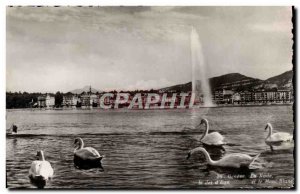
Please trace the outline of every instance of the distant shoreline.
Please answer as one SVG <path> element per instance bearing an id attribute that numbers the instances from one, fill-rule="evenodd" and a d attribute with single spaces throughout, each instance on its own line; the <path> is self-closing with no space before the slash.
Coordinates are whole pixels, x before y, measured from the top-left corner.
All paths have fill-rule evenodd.
<path id="1" fill-rule="evenodd" d="M 285 103 L 283 104 L 241 104 L 236 105 L 230 104 L 226 104 L 218 105 L 210 107 L 201 107 L 196 106 L 192 108 L 165 108 L 163 109 L 159 108 L 141 109 L 135 108 L 129 109 L 126 107 L 115 109 L 105 109 L 98 107 L 94 107 L 76 108 L 24 108 L 10 109 L 6 109 L 7 111 L 10 110 L 30 110 L 34 111 L 43 110 L 55 110 L 59 111 L 64 110 L 105 110 L 103 111 L 112 110 L 125 110 L 123 109 L 132 110 L 170 110 L 175 109 L 173 110 L 188 109 L 197 109 L 206 108 L 204 109 L 211 108 L 222 108 L 245 107 L 255 107 L 274 106 L 293 106 L 293 103 Z"/>
<path id="2" fill-rule="evenodd" d="M 216 108 L 223 107 L 253 107 L 268 106 L 291 106 L 295 103 L 285 103 L 281 104 L 244 104 L 240 105 L 242 104 L 236 105 L 230 104 L 220 105 L 216 106 Z"/>

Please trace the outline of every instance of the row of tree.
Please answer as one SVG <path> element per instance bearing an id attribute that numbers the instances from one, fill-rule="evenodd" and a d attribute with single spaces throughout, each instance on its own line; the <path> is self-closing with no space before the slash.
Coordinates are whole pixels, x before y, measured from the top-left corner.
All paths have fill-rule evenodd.
<path id="1" fill-rule="evenodd" d="M 6 92 L 6 107 L 7 109 L 20 108 L 29 108 L 34 107 L 34 105 L 38 102 L 38 98 L 39 96 L 43 96 L 47 95 L 42 93 L 14 92 Z M 66 93 L 59 92 L 53 93 L 47 93 L 51 96 L 55 96 L 55 107 L 61 107 L 63 102 L 63 96 L 74 95 L 74 94 L 70 92 Z M 152 90 L 145 90 L 125 91 L 120 91 L 120 93 L 124 93 L 124 92 L 132 94 L 137 93 L 149 93 L 147 92 L 153 93 L 158 91 L 156 90 L 150 89 Z M 111 91 L 108 93 L 118 93 L 118 91 L 113 90 L 115 91 Z M 81 95 L 88 93 L 86 92 L 82 92 Z M 97 91 L 96 95 L 100 94 Z"/>
<path id="2" fill-rule="evenodd" d="M 30 108 L 34 106 L 37 103 L 38 99 L 39 96 L 43 96 L 46 94 L 38 93 L 32 93 L 22 92 L 24 93 L 18 92 L 6 92 L 6 107 L 7 109 L 18 108 Z M 52 93 L 50 93 L 48 94 L 55 97 L 55 105 L 56 107 L 60 107 L 62 106 L 63 98 L 63 93 L 59 92 L 58 92 L 54 94 Z"/>

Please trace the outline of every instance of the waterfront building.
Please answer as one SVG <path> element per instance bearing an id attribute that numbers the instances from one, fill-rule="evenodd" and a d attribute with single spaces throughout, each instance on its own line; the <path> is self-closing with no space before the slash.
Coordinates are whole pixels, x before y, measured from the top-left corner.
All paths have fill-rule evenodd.
<path id="1" fill-rule="evenodd" d="M 231 104 L 232 102 L 232 97 L 234 93 L 232 90 L 223 90 L 223 103 L 227 104 Z"/>
<path id="2" fill-rule="evenodd" d="M 292 90 L 283 89 L 281 90 L 276 91 L 278 92 L 277 96 L 278 94 L 278 99 L 282 100 L 284 102 L 292 102 L 294 100 L 293 95 L 293 94 Z"/>
<path id="3" fill-rule="evenodd" d="M 254 92 L 248 91 L 244 91 L 240 92 L 241 101 L 242 103 L 246 103 L 253 102 L 255 100 L 255 96 Z"/>
<path id="4" fill-rule="evenodd" d="M 253 101 L 260 103 L 265 103 L 269 102 L 273 103 L 283 103 L 292 102 L 293 100 L 293 95 L 291 90 L 283 89 L 279 90 L 265 90 L 255 91 L 255 100 Z"/>
<path id="5" fill-rule="evenodd" d="M 223 91 L 224 90 L 215 90 L 213 96 L 213 101 L 218 104 L 218 103 L 223 101 L 223 96 L 224 98 Z"/>
<path id="6" fill-rule="evenodd" d="M 39 108 L 43 108 L 46 107 L 46 103 L 45 96 L 38 96 L 37 101 L 38 99 L 37 103 L 38 101 L 38 106 Z"/>
<path id="7" fill-rule="evenodd" d="M 99 99 L 98 95 L 94 94 L 90 94 L 89 98 L 90 102 L 90 104 L 89 102 L 90 106 L 97 107 L 99 103 Z"/>
<path id="8" fill-rule="evenodd" d="M 96 107 L 98 106 L 100 102 L 99 99 L 99 95 L 93 94 L 92 92 L 91 85 L 90 88 L 89 92 L 83 92 L 80 96 L 80 103 L 82 107 Z"/>
<path id="9" fill-rule="evenodd" d="M 46 97 L 45 95 L 41 96 L 38 96 L 38 107 L 41 108 L 53 108 L 55 104 L 55 100 L 54 96 L 50 95 L 51 94 L 46 94 Z"/>
<path id="10" fill-rule="evenodd" d="M 224 103 L 228 104 L 232 103 L 232 97 L 234 93 L 232 90 L 220 89 L 222 90 L 215 90 L 213 94 L 213 99 L 216 104 L 224 104 Z"/>
<path id="11" fill-rule="evenodd" d="M 240 93 L 236 92 L 238 93 L 234 93 L 232 96 L 232 103 L 235 104 L 240 104 L 241 100 L 241 96 Z"/>
<path id="12" fill-rule="evenodd" d="M 79 101 L 79 97 L 76 95 L 70 94 L 66 94 L 68 95 L 63 96 L 63 101 L 62 105 L 65 106 L 69 107 L 73 107 L 77 106 L 77 105 Z"/>
<path id="13" fill-rule="evenodd" d="M 81 106 L 83 107 L 87 107 L 91 106 L 90 98 L 90 94 L 88 94 L 84 92 L 84 93 L 80 95 Z"/>

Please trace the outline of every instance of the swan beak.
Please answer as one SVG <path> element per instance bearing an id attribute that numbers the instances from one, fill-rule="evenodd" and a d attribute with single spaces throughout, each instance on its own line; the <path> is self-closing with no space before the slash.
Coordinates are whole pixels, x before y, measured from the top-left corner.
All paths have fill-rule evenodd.
<path id="1" fill-rule="evenodd" d="M 266 124 L 265 130 L 267 130 L 269 126 L 267 125 Z"/>
<path id="2" fill-rule="evenodd" d="M 186 158 L 187 161 L 191 156 L 191 153 L 189 152 Z"/>
<path id="3" fill-rule="evenodd" d="M 196 127 L 199 127 L 204 124 L 206 123 L 202 120 L 201 120 L 200 124 Z"/>

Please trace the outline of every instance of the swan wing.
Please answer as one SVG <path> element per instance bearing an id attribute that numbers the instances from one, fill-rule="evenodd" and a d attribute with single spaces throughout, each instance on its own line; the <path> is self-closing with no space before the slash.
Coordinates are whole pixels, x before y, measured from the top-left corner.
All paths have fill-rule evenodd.
<path id="1" fill-rule="evenodd" d="M 221 145 L 225 144 L 223 140 L 224 140 L 224 138 L 220 133 L 216 132 L 211 132 L 213 133 L 210 133 L 204 137 L 201 141 L 203 143 L 209 145 Z"/>
<path id="2" fill-rule="evenodd" d="M 237 153 L 235 154 L 229 154 L 225 156 L 218 161 L 217 162 L 219 166 L 228 167 L 240 168 L 242 166 L 249 166 L 253 160 L 254 159 L 250 156 L 246 154 L 243 154 Z"/>
<path id="3" fill-rule="evenodd" d="M 31 167 L 29 171 L 29 176 L 35 177 L 36 176 L 41 176 L 45 178 L 45 180 L 52 177 L 54 172 L 52 166 L 51 168 L 51 164 L 47 161 L 33 161 L 31 165 Z"/>
<path id="4" fill-rule="evenodd" d="M 38 176 L 39 174 L 40 169 L 40 165 L 41 161 L 33 161 L 29 170 L 29 175 L 32 176 Z"/>
<path id="5" fill-rule="evenodd" d="M 100 157 L 101 157 L 97 150 L 91 147 L 86 147 L 84 148 L 83 148 L 79 150 L 78 149 L 75 153 L 75 155 L 81 158 L 82 159 L 87 160 L 91 160 L 96 159 Z"/>
<path id="6" fill-rule="evenodd" d="M 52 177 L 54 172 L 53 169 L 51 165 L 48 161 L 42 161 L 41 165 L 39 166 L 41 166 L 40 171 L 40 175 L 44 177 L 45 177 L 46 181 L 47 179 Z"/>
<path id="7" fill-rule="evenodd" d="M 268 139 L 265 140 L 268 142 L 280 142 L 291 141 L 293 140 L 293 136 L 291 134 L 283 132 L 277 132 L 279 133 L 275 133 L 271 135 Z"/>

